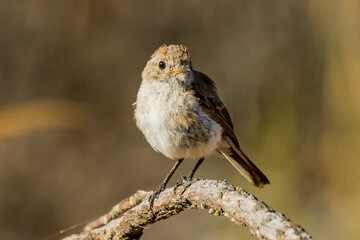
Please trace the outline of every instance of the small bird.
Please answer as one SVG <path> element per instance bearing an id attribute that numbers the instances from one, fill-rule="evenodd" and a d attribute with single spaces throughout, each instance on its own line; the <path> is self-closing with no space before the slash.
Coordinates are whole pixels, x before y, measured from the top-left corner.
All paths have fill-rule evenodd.
<path id="1" fill-rule="evenodd" d="M 150 198 L 150 208 L 152 208 L 155 198 L 165 189 L 168 182 L 180 164 L 186 158 L 199 160 L 193 170 L 184 180 L 191 181 L 196 171 L 206 157 L 215 154 L 223 156 L 252 184 L 260 188 L 269 183 L 267 177 L 250 160 L 240 148 L 238 141 L 235 135 L 231 116 L 219 97 L 214 82 L 206 75 L 193 69 L 189 49 L 183 45 L 162 45 L 152 55 L 142 73 L 142 82 L 137 95 L 137 99 L 135 103 L 134 117 L 136 124 L 154 150 L 161 153 L 169 158 L 177 161 L 160 186 Z"/>

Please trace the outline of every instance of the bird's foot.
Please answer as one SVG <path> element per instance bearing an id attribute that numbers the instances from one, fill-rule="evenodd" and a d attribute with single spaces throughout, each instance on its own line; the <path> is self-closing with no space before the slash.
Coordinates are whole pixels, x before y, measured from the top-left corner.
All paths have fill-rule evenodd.
<path id="1" fill-rule="evenodd" d="M 191 172 L 189 175 L 185 176 L 182 177 L 182 180 L 187 182 L 191 182 L 193 178 L 193 174 Z"/>
<path id="2" fill-rule="evenodd" d="M 186 176 L 182 176 L 181 180 L 177 181 L 177 182 L 174 187 L 173 190 L 174 194 L 176 194 L 176 192 L 180 186 L 183 186 L 183 188 L 181 192 L 179 193 L 182 194 L 186 191 L 186 190 L 192 183 L 193 178 L 193 174 L 191 172 L 190 174 Z"/>
<path id="3" fill-rule="evenodd" d="M 159 194 L 165 190 L 165 186 L 163 183 L 157 190 L 153 192 L 151 196 L 149 197 L 150 209 L 152 211 L 155 199 L 158 198 Z"/>

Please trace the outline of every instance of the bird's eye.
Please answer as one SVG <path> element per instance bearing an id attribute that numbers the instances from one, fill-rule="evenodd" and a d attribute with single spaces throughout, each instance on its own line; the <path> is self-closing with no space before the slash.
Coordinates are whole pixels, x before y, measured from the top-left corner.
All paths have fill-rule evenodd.
<path id="1" fill-rule="evenodd" d="M 163 61 L 159 61 L 159 63 L 158 64 L 160 69 L 164 69 L 165 67 L 165 63 Z"/>

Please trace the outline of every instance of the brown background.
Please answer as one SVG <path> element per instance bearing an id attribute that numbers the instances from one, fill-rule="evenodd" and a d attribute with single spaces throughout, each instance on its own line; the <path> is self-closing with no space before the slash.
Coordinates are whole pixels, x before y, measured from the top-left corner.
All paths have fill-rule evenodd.
<path id="1" fill-rule="evenodd" d="M 195 68 L 209 75 L 216 82 L 223 100 L 232 114 L 237 134 L 243 149 L 269 177 L 271 184 L 260 191 L 251 186 L 225 160 L 215 157 L 208 158 L 197 174 L 198 177 L 227 180 L 248 190 L 307 229 L 317 239 L 360 239 L 359 217 L 360 117 L 360 4 L 357 0 L 261 1 L 244 0 L 240 1 L 121 1 L 117 0 L 95 1 L 76 0 L 60 1 L 35 0 L 31 1 L 2 1 L 0 3 L 0 239 L 41 239 L 69 226 L 98 216 L 111 208 L 116 202 L 140 189 L 151 190 L 157 187 L 171 167 L 173 162 L 154 152 L 136 128 L 132 118 L 132 106 L 141 80 L 140 75 L 150 54 L 161 44 L 182 43 L 190 48 Z M 146 229 L 143 239 L 254 239 L 246 228 L 236 226 L 226 219 L 210 216 L 204 211 L 189 211 Z M 188 160 L 178 171 L 170 185 L 189 172 L 195 163 Z"/>

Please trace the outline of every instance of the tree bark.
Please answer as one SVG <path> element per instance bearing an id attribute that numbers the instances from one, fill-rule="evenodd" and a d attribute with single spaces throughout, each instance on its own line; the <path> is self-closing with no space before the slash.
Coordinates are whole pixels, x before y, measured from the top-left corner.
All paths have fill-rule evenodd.
<path id="1" fill-rule="evenodd" d="M 69 240 L 98 239 L 104 240 L 123 239 L 139 239 L 142 235 L 145 226 L 178 214 L 186 209 L 208 209 L 210 214 L 229 218 L 234 223 L 250 227 L 250 233 L 261 239 L 311 239 L 311 236 L 300 226 L 293 223 L 282 214 L 277 212 L 258 199 L 253 195 L 238 187 L 229 184 L 225 181 L 205 180 L 197 179 L 191 182 L 184 181 L 179 183 L 174 187 L 167 189 L 158 196 L 151 211 L 148 200 L 152 192 L 139 191 L 129 198 L 122 201 L 113 207 L 111 211 L 86 226 L 82 233 L 69 236 L 64 239 Z"/>

